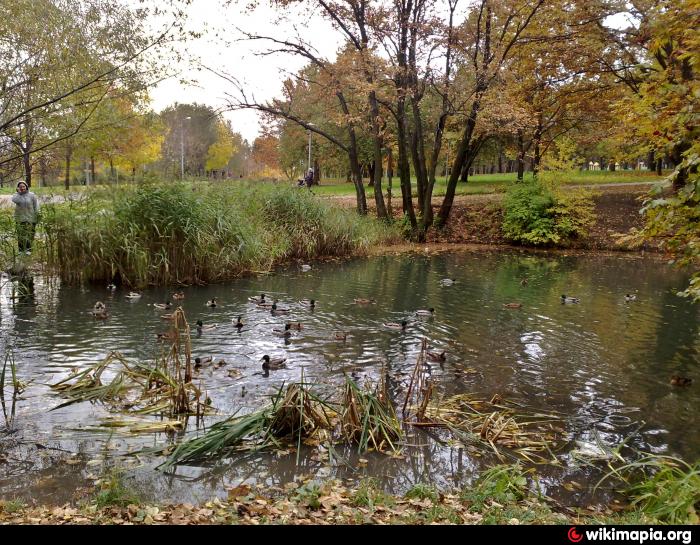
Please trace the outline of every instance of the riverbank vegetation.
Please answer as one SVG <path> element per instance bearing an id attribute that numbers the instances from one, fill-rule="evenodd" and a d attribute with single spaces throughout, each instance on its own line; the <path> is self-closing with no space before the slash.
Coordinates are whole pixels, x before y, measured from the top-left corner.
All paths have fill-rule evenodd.
<path id="1" fill-rule="evenodd" d="M 52 506 L 29 506 L 18 500 L 0 501 L 0 523 L 23 524 L 322 524 L 561 524 L 573 525 L 594 524 L 697 524 L 700 505 L 700 490 L 697 486 L 698 466 L 680 468 L 674 478 L 662 482 L 669 492 L 686 483 L 687 495 L 680 499 L 674 497 L 660 510 L 649 504 L 647 490 L 660 484 L 660 480 L 653 477 L 627 488 L 609 508 L 590 508 L 576 510 L 560 506 L 542 492 L 536 472 L 517 465 L 501 465 L 485 471 L 474 483 L 462 489 L 440 490 L 428 484 L 416 484 L 404 494 L 389 494 L 383 490 L 377 480 L 368 478 L 351 485 L 338 480 L 298 480 L 281 487 L 256 487 L 243 483 L 229 488 L 227 498 L 214 498 L 198 505 L 153 503 L 141 498 L 122 471 L 114 469 L 103 476 L 90 497 L 74 505 Z"/>
<path id="2" fill-rule="evenodd" d="M 44 206 L 42 223 L 45 232 L 44 261 L 48 271 L 68 282 L 118 282 L 131 287 L 179 283 L 215 282 L 229 279 L 250 271 L 267 271 L 285 260 L 361 254 L 374 245 L 397 239 L 396 232 L 391 226 L 332 207 L 303 191 L 277 185 L 211 186 L 207 184 L 195 187 L 175 183 L 148 185 L 88 192 L 68 202 Z"/>

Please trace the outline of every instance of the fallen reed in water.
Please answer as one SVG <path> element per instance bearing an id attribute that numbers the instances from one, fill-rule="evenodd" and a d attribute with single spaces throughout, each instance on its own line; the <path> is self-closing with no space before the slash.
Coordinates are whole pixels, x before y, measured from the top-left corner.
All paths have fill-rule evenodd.
<path id="1" fill-rule="evenodd" d="M 68 400 L 51 410 L 55 410 L 75 403 L 87 401 L 104 403 L 112 410 L 162 416 L 171 418 L 182 415 L 193 415 L 198 417 L 212 411 L 203 400 L 203 392 L 192 381 L 190 330 L 183 310 L 179 307 L 173 314 L 169 336 L 171 343 L 166 352 L 152 365 L 141 362 L 130 362 L 117 352 L 110 353 L 105 359 L 50 386 Z M 111 379 L 103 381 L 103 374 L 110 369 Z"/>
<path id="2" fill-rule="evenodd" d="M 82 199 L 44 206 L 42 225 L 46 234 L 45 266 L 67 282 L 98 281 L 108 282 L 118 279 L 127 286 L 137 286 L 221 281 L 232 278 L 246 271 L 265 271 L 288 259 L 351 255 L 364 252 L 374 245 L 399 238 L 394 230 L 383 223 L 359 216 L 348 210 L 335 208 L 305 192 L 281 185 L 242 186 L 198 184 L 196 188 L 176 183 L 115 190 L 89 192 Z"/>
<path id="3" fill-rule="evenodd" d="M 23 384 L 17 379 L 16 366 L 13 353 L 9 350 L 6 350 L 2 371 L 0 371 L 0 401 L 2 408 L 6 428 L 11 429 L 13 424 L 16 410 L 16 404 L 18 395 L 23 389 Z M 8 412 L 5 396 L 5 387 L 8 381 L 6 380 L 7 376 L 8 364 L 10 373 L 10 382 L 12 389 L 9 413 Z"/>
<path id="4" fill-rule="evenodd" d="M 489 401 L 473 399 L 469 394 L 459 394 L 427 404 L 422 425 L 435 425 L 447 428 L 457 440 L 466 443 L 479 443 L 489 446 L 498 457 L 504 462 L 506 452 L 533 463 L 558 463 L 553 451 L 560 442 L 563 431 L 561 427 L 561 417 L 554 414 L 527 414 L 527 411 L 518 412 L 515 406 L 503 400 L 497 394 Z"/>

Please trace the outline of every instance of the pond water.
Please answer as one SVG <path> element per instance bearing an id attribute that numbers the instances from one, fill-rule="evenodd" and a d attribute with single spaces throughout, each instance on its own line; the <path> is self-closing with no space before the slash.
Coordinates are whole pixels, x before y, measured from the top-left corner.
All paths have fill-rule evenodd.
<path id="1" fill-rule="evenodd" d="M 377 380 L 384 369 L 394 401 L 400 406 L 423 339 L 448 354 L 445 363 L 430 366 L 438 396 L 466 392 L 486 401 L 496 394 L 531 410 L 562 413 L 565 442 L 556 453 L 559 466 L 536 466 L 545 492 L 570 504 L 584 505 L 604 498 L 605 489 L 591 490 L 602 474 L 602 467 L 580 463 L 570 455 L 572 450 L 600 442 L 610 446 L 676 456 L 694 462 L 700 453 L 700 346 L 698 306 L 674 295 L 689 279 L 660 261 L 635 256 L 549 255 L 483 251 L 389 256 L 315 263 L 308 272 L 293 264 L 270 275 L 244 278 L 227 284 L 185 288 L 182 306 L 191 325 L 198 319 L 219 327 L 192 339 L 193 355 L 227 360 L 224 368 L 207 367 L 199 373 L 214 404 L 224 414 L 257 409 L 286 381 L 298 380 L 301 372 L 325 388 L 342 384 L 346 373 L 359 380 Z M 447 488 L 466 485 L 498 459 L 485 447 L 451 445 L 439 433 L 410 430 L 402 459 L 379 454 L 356 456 L 351 448 L 342 452 L 351 464 L 328 465 L 328 457 L 310 449 L 286 455 L 263 453 L 241 455 L 206 466 L 180 466 L 168 475 L 153 469 L 162 459 L 124 455 L 173 440 L 163 433 L 131 436 L 99 426 L 109 414 L 100 404 L 80 403 L 49 412 L 64 400 L 47 387 L 70 374 L 70 369 L 87 367 L 116 349 L 130 359 L 153 361 L 163 349 L 154 338 L 167 324 L 150 304 L 169 299 L 172 289 L 148 289 L 137 302 L 126 299 L 124 289 L 111 293 L 104 287 L 74 288 L 38 277 L 29 286 L 4 278 L 0 304 L 1 348 L 13 350 L 20 379 L 29 383 L 18 404 L 13 432 L 0 432 L 0 497 L 59 503 L 76 498 L 109 465 L 124 467 L 126 477 L 147 499 L 193 501 L 226 495 L 226 488 L 245 481 L 280 486 L 300 475 L 357 479 L 373 475 L 390 491 L 401 493 L 420 481 Z M 247 301 L 262 292 L 291 309 L 290 315 L 274 316 Z M 260 360 L 263 354 L 288 357 L 288 368 L 260 375 Z M 305 327 L 286 340 L 272 331 L 293 319 Z M 97 300 L 105 301 L 111 315 L 106 321 L 94 320 L 88 312 Z M 673 373 L 693 378 L 695 384 L 683 389 L 668 384 Z M 409 321 L 405 332 L 383 328 L 384 321 Z M 580 304 L 561 305 L 561 293 L 580 298 Z M 416 309 L 435 307 L 434 317 L 415 317 Z M 298 302 L 306 297 L 319 301 L 313 311 Z M 374 305 L 353 305 L 357 297 L 377 299 Z M 239 332 L 231 321 L 240 315 L 246 326 Z M 350 333 L 345 343 L 333 337 L 338 330 Z M 214 309 L 204 304 L 214 296 L 221 304 Z M 520 310 L 503 308 L 509 302 L 522 302 Z M 440 284 L 441 278 L 457 279 L 451 287 Z M 636 293 L 637 301 L 625 302 L 625 293 Z M 228 376 L 233 368 L 240 370 L 238 378 Z"/>

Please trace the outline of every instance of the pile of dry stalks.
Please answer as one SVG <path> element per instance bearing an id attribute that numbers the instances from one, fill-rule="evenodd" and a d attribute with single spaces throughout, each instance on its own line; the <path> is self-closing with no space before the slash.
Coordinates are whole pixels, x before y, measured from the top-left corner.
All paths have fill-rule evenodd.
<path id="1" fill-rule="evenodd" d="M 374 389 L 368 386 L 362 389 L 351 379 L 346 378 L 345 392 L 342 403 L 341 426 L 342 434 L 345 439 L 358 445 L 358 451 L 370 450 L 399 452 L 398 443 L 404 435 L 386 390 L 386 384 L 383 377 Z"/>
<path id="2" fill-rule="evenodd" d="M 236 449 L 255 450 L 272 446 L 281 447 L 281 442 L 287 439 L 295 439 L 299 447 L 302 440 L 333 427 L 335 413 L 326 402 L 312 391 L 310 384 L 304 382 L 302 377 L 302 382 L 281 386 L 269 405 L 252 413 L 242 416 L 234 416 L 215 424 L 203 435 L 179 444 L 170 454 L 165 463 L 161 467 L 168 468 L 177 464 L 189 462 L 197 462 L 225 456 Z"/>
<path id="3" fill-rule="evenodd" d="M 415 426 L 445 428 L 461 443 L 480 443 L 489 446 L 502 462 L 507 454 L 524 459 L 533 463 L 558 463 L 553 451 L 559 445 L 563 431 L 560 416 L 553 414 L 534 414 L 519 413 L 515 404 L 506 402 L 497 394 L 489 401 L 472 399 L 469 394 L 459 394 L 446 399 L 433 400 L 433 385 L 425 371 L 427 346 L 427 341 L 423 340 L 421 351 L 418 357 L 407 393 L 403 411 L 404 421 Z"/>

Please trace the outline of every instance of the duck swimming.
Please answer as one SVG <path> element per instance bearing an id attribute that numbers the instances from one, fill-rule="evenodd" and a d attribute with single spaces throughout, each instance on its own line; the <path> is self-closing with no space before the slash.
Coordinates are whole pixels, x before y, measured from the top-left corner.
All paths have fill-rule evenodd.
<path id="1" fill-rule="evenodd" d="M 108 283 L 107 289 L 111 291 L 115 291 L 117 288 L 117 287 L 114 283 L 110 283 L 109 285 Z"/>
<path id="2" fill-rule="evenodd" d="M 368 304 L 376 304 L 376 300 L 372 298 L 373 299 L 359 298 L 355 298 L 354 301 L 355 304 L 359 304 L 363 305 Z"/>
<path id="3" fill-rule="evenodd" d="M 431 307 L 432 308 L 426 309 L 428 310 L 422 309 L 418 310 L 414 313 L 419 316 L 430 316 L 434 315 L 435 309 Z"/>
<path id="4" fill-rule="evenodd" d="M 626 302 L 630 302 L 635 301 L 637 300 L 637 296 L 634 294 L 626 294 L 624 299 L 625 299 Z"/>
<path id="5" fill-rule="evenodd" d="M 439 281 L 442 286 L 452 286 L 455 282 L 456 284 L 456 279 L 446 278 L 443 279 Z"/>
<path id="6" fill-rule="evenodd" d="M 153 306 L 155 309 L 164 310 L 170 309 L 172 307 L 172 303 L 168 301 L 169 302 L 163 303 L 154 303 Z"/>
<path id="7" fill-rule="evenodd" d="M 408 321 L 404 320 L 400 323 L 392 322 L 382 323 L 385 328 L 400 330 L 405 330 L 407 325 L 407 322 Z"/>
<path id="8" fill-rule="evenodd" d="M 275 315 L 289 313 L 289 309 L 279 308 L 277 306 L 275 301 L 272 305 L 271 310 L 271 314 Z"/>
<path id="9" fill-rule="evenodd" d="M 261 297 L 249 297 L 248 300 L 250 302 L 256 303 L 258 304 L 265 303 L 265 297 L 266 297 L 264 293 L 263 293 L 259 296 Z"/>
<path id="10" fill-rule="evenodd" d="M 215 297 L 206 302 L 206 306 L 211 307 L 216 307 L 217 305 L 216 297 Z"/>
<path id="11" fill-rule="evenodd" d="M 338 332 L 334 333 L 334 339 L 340 341 L 346 341 L 347 339 L 348 333 L 346 332 Z"/>
<path id="12" fill-rule="evenodd" d="M 576 304 L 580 303 L 580 302 L 579 298 L 572 297 L 568 297 L 565 295 L 561 295 L 561 303 L 564 304 Z"/>
<path id="13" fill-rule="evenodd" d="M 691 384 L 692 383 L 692 379 L 688 377 L 684 377 L 676 374 L 671 377 L 670 384 L 676 386 L 687 386 Z"/>
<path id="14" fill-rule="evenodd" d="M 301 322 L 298 322 L 294 323 L 288 323 L 291 329 L 299 330 L 299 331 L 303 329 L 303 325 Z"/>
<path id="15" fill-rule="evenodd" d="M 173 299 L 178 300 L 182 300 L 186 297 L 185 296 L 183 292 L 177 292 L 172 295 L 172 297 Z"/>
<path id="16" fill-rule="evenodd" d="M 196 324 L 198 332 L 210 330 L 217 328 L 217 324 L 203 325 L 203 324 L 202 320 L 197 320 Z"/>
<path id="17" fill-rule="evenodd" d="M 238 315 L 236 323 L 233 326 L 240 330 L 244 325 L 242 321 L 241 322 L 242 317 Z"/>
<path id="18" fill-rule="evenodd" d="M 310 271 L 312 267 L 310 265 L 306 264 L 302 264 L 301 266 L 301 270 L 305 272 Z"/>
<path id="19" fill-rule="evenodd" d="M 503 307 L 506 308 L 514 309 L 518 309 L 522 307 L 522 304 L 520 303 L 506 303 L 508 304 L 503 304 Z"/>
<path id="20" fill-rule="evenodd" d="M 194 368 L 197 369 L 201 368 L 204 364 L 211 363 L 213 359 L 211 356 L 206 356 L 204 357 L 196 357 L 195 359 L 195 363 Z"/>
<path id="21" fill-rule="evenodd" d="M 141 298 L 142 294 L 141 294 L 137 292 L 130 292 L 129 294 L 125 296 L 128 299 L 136 300 Z"/>
<path id="22" fill-rule="evenodd" d="M 291 337 L 292 333 L 290 329 L 291 328 L 291 324 L 287 323 L 285 326 L 284 330 L 274 329 L 273 328 L 273 333 L 277 334 L 278 336 L 282 336 L 286 338 Z"/>
<path id="23" fill-rule="evenodd" d="M 270 358 L 269 355 L 264 355 L 262 359 L 263 363 L 262 364 L 262 370 L 279 369 L 286 368 L 286 358 Z"/>
<path id="24" fill-rule="evenodd" d="M 304 305 L 309 307 L 313 310 L 315 307 L 316 301 L 313 299 L 305 299 L 299 302 Z"/>
<path id="25" fill-rule="evenodd" d="M 96 319 L 107 319 L 109 316 L 105 304 L 99 301 L 93 306 L 91 313 Z"/>

